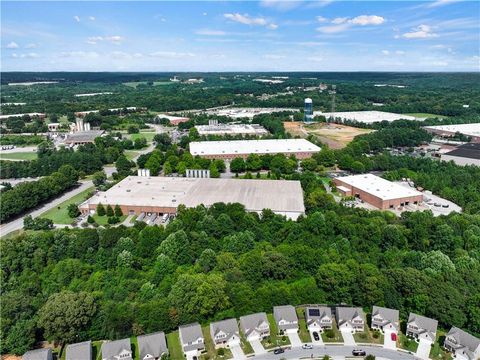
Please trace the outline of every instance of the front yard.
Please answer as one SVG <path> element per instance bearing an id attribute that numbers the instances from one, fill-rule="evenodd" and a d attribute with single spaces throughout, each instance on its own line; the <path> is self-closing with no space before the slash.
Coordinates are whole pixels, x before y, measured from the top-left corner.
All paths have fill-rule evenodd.
<path id="1" fill-rule="evenodd" d="M 200 359 L 205 360 L 215 360 L 228 359 L 232 358 L 231 352 L 228 348 L 220 349 L 216 349 L 210 334 L 210 328 L 207 324 L 207 326 L 202 327 L 202 331 L 205 341 L 205 348 L 206 352 L 200 356 Z M 223 351 L 223 355 L 219 355 L 222 353 Z"/>
<path id="2" fill-rule="evenodd" d="M 79 205 L 89 197 L 94 190 L 94 187 L 91 187 L 65 201 L 57 206 L 40 215 L 41 218 L 46 218 L 52 220 L 54 224 L 70 224 L 75 220 L 68 216 L 67 206 L 73 203 Z"/>
<path id="3" fill-rule="evenodd" d="M 321 334 L 321 335 L 323 342 L 328 343 L 343 343 L 344 341 L 342 336 L 336 325 L 336 323 L 334 319 L 332 325 L 332 329 L 328 330 L 324 330 Z"/>
<path id="4" fill-rule="evenodd" d="M 270 337 L 267 338 L 261 341 L 265 349 L 270 349 L 275 347 L 282 346 L 290 345 L 290 343 L 289 339 L 287 335 L 278 335 L 278 331 L 275 320 L 274 319 L 273 314 L 267 314 L 268 322 L 269 320 L 270 330 Z"/>
<path id="5" fill-rule="evenodd" d="M 184 355 L 181 346 L 178 331 L 177 331 L 167 334 L 166 334 L 168 349 L 169 349 L 170 359 L 175 360 L 180 360 L 184 359 Z"/>
<path id="6" fill-rule="evenodd" d="M 296 307 L 297 316 L 299 320 L 299 336 L 302 342 L 304 343 L 308 343 L 312 342 L 311 335 L 310 337 L 310 333 L 308 330 L 304 314 L 305 310 L 303 307 L 298 307 L 297 309 Z"/>
<path id="7" fill-rule="evenodd" d="M 384 344 L 384 336 L 381 332 L 377 331 L 372 331 L 366 327 L 366 331 L 362 332 L 358 332 L 353 335 L 356 342 L 360 343 Z"/>
<path id="8" fill-rule="evenodd" d="M 399 334 L 399 339 L 397 343 L 398 346 L 403 349 L 409 351 L 413 353 L 415 353 L 418 347 L 418 343 L 414 340 L 409 338 L 403 334 Z"/>

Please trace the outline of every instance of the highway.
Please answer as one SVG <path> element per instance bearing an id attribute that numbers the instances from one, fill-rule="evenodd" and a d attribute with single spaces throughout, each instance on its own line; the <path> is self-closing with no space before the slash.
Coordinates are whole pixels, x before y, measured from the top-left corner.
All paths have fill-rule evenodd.
<path id="1" fill-rule="evenodd" d="M 370 354 L 374 355 L 377 359 L 404 360 L 411 360 L 418 359 L 414 356 L 405 352 L 392 350 L 377 346 L 358 345 L 356 346 L 345 346 L 341 344 L 338 345 L 314 345 L 313 349 L 303 349 L 299 347 L 290 349 L 281 354 L 276 355 L 271 352 L 250 357 L 247 359 L 264 360 L 275 360 L 286 359 L 291 360 L 304 358 L 320 358 L 327 355 L 333 358 L 343 358 L 347 357 L 352 358 L 352 349 L 361 349 L 366 351 L 367 355 Z M 358 357 L 358 359 L 363 359 L 363 357 Z"/>

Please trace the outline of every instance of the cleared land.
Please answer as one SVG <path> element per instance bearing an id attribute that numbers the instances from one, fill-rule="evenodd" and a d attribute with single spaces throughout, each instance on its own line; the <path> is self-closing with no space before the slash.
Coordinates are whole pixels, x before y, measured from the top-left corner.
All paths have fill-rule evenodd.
<path id="1" fill-rule="evenodd" d="M 435 114 L 427 113 L 410 113 L 406 114 L 403 115 L 407 115 L 412 116 L 418 119 L 435 118 L 448 118 L 448 116 Z"/>
<path id="2" fill-rule="evenodd" d="M 45 218 L 51 219 L 54 224 L 71 224 L 74 219 L 70 218 L 68 214 L 67 208 L 70 204 L 74 203 L 78 205 L 83 202 L 94 189 L 94 187 L 91 187 L 67 200 L 56 207 L 51 209 L 48 211 L 40 215 L 40 217 Z"/>
<path id="3" fill-rule="evenodd" d="M 323 123 L 305 124 L 301 122 L 283 122 L 285 130 L 294 136 L 299 136 L 304 138 L 310 135 L 317 137 L 322 143 L 326 144 L 333 149 L 339 149 L 343 148 L 355 138 L 356 136 L 372 132 L 374 130 L 368 129 L 357 128 L 349 126 L 337 124 L 329 124 Z"/>
<path id="4" fill-rule="evenodd" d="M 133 141 L 137 139 L 138 138 L 144 138 L 148 141 L 146 142 L 152 142 L 154 137 L 156 134 L 156 132 L 139 132 L 141 133 L 130 134 L 130 139 Z"/>
<path id="5" fill-rule="evenodd" d="M 0 152 L 0 159 L 2 160 L 21 161 L 25 161 L 37 159 L 37 153 L 35 152 Z"/>

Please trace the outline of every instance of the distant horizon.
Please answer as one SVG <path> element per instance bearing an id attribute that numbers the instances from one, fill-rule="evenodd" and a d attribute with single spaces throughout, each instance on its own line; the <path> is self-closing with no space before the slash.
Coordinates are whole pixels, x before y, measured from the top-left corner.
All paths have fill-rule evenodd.
<path id="1" fill-rule="evenodd" d="M 382 71 L 367 70 L 351 71 L 307 71 L 280 71 L 282 70 L 270 71 L 267 70 L 263 71 L 227 71 L 229 70 L 221 71 L 190 71 L 186 70 L 178 71 L 137 71 L 133 70 L 125 71 L 54 71 L 33 71 L 27 70 L 25 71 L 0 71 L 0 74 L 7 73 L 7 74 L 14 73 L 19 73 L 26 74 L 24 73 L 40 74 L 63 73 L 110 73 L 114 74 L 118 73 L 127 74 L 197 74 L 207 74 L 250 73 L 267 74 L 274 73 L 402 73 L 425 74 L 433 73 L 434 74 L 456 74 L 471 73 L 480 75 L 480 71 L 469 70 L 461 71 L 400 71 L 402 70 L 394 71 L 390 71 L 386 70 Z"/>
<path id="2" fill-rule="evenodd" d="M 480 2 L 455 0 L 405 1 L 352 1 L 328 0 L 306 1 L 259 0 L 255 1 L 142 1 L 135 2 L 77 1 L 1 1 L 1 64 L 4 72 L 194 72 L 198 73 L 247 72 L 364 72 L 451 73 L 480 71 L 480 25 L 478 20 Z"/>

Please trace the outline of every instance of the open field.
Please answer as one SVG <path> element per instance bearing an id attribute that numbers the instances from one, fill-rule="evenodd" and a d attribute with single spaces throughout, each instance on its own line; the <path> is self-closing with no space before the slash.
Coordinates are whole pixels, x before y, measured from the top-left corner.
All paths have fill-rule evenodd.
<path id="1" fill-rule="evenodd" d="M 407 115 L 412 116 L 419 119 L 434 118 L 448 118 L 448 116 L 442 115 L 433 114 L 427 113 L 410 113 L 406 114 L 403 115 Z"/>
<path id="2" fill-rule="evenodd" d="M 37 153 L 35 152 L 0 152 L 0 159 L 3 160 L 21 161 L 25 161 L 37 159 Z"/>
<path id="3" fill-rule="evenodd" d="M 154 137 L 157 134 L 154 132 L 139 132 L 141 133 L 131 134 L 129 135 L 131 140 L 133 141 L 137 139 L 138 138 L 144 138 L 148 141 L 146 142 L 152 142 Z"/>
<path id="4" fill-rule="evenodd" d="M 94 190 L 93 186 L 67 200 L 56 207 L 40 215 L 40 217 L 45 218 L 51 219 L 54 224 L 72 224 L 73 219 L 69 217 L 67 209 L 68 205 L 74 203 L 78 205 L 84 201 L 87 197 L 89 193 Z"/>
<path id="5" fill-rule="evenodd" d="M 309 135 L 313 135 L 323 143 L 327 144 L 331 149 L 340 149 L 344 147 L 353 140 L 356 136 L 372 132 L 374 130 L 368 129 L 362 129 L 344 125 L 336 124 L 317 123 L 311 124 L 305 124 L 301 122 L 284 122 L 285 130 L 294 136 L 299 136 L 304 138 Z"/>
<path id="6" fill-rule="evenodd" d="M 184 359 L 184 357 L 181 346 L 179 338 L 178 331 L 177 331 L 167 334 L 166 334 L 168 349 L 169 349 L 170 359 L 177 360 Z"/>

